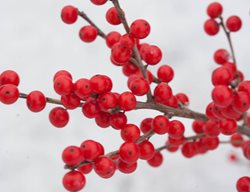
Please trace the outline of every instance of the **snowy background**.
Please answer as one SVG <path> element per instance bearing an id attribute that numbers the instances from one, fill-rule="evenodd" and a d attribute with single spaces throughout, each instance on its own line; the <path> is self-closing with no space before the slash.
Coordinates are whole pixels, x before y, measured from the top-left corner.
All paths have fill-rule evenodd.
<path id="1" fill-rule="evenodd" d="M 52 80 L 53 74 L 60 69 L 65 69 L 71 72 L 75 80 L 82 77 L 89 78 L 93 75 L 98 73 L 110 75 L 114 80 L 114 91 L 120 92 L 126 89 L 126 78 L 121 75 L 121 69 L 109 63 L 109 51 L 102 39 L 98 38 L 93 44 L 85 44 L 79 40 L 78 31 L 86 22 L 80 19 L 73 25 L 66 25 L 60 21 L 60 12 L 62 7 L 69 4 L 74 5 L 83 10 L 106 32 L 117 29 L 105 22 L 105 11 L 110 7 L 111 2 L 101 7 L 94 6 L 89 1 L 71 0 L 50 1 L 46 0 L 0 0 L 0 72 L 9 69 L 16 70 L 21 78 L 20 91 L 27 93 L 33 90 L 41 90 L 49 97 L 58 97 L 53 91 Z M 65 129 L 52 128 L 48 120 L 48 112 L 53 106 L 48 104 L 46 110 L 38 114 L 29 112 L 25 105 L 25 101 L 21 99 L 14 104 L 7 106 L 0 103 L 0 191 L 11 192 L 64 192 L 61 181 L 65 172 L 61 158 L 61 152 L 67 145 L 78 145 L 86 139 L 93 139 L 103 143 L 107 152 L 114 150 L 122 143 L 118 132 L 112 129 L 101 129 L 96 126 L 94 121 L 86 119 L 81 113 L 81 109 L 70 112 L 71 118 L 70 122 Z M 158 45 L 164 53 L 162 64 L 170 64 L 175 70 L 175 78 L 171 84 L 175 93 L 182 91 L 189 95 L 191 102 L 190 108 L 203 112 L 206 104 L 210 101 L 210 91 L 212 87 L 210 80 L 210 75 L 215 66 L 212 57 L 213 52 L 219 48 L 229 48 L 222 31 L 217 37 L 209 37 L 203 33 L 203 24 L 206 19 L 206 6 L 212 1 L 182 0 L 128 0 L 121 2 L 129 22 L 139 18 L 144 18 L 151 23 L 152 31 L 146 42 Z M 239 177 L 250 174 L 249 162 L 243 159 L 240 150 L 235 150 L 241 160 L 236 164 L 228 161 L 227 157 L 232 147 L 222 145 L 217 151 L 190 159 L 185 159 L 178 153 L 172 154 L 164 152 L 164 164 L 159 168 L 155 169 L 150 167 L 144 162 L 140 161 L 137 171 L 131 175 L 124 175 L 118 172 L 110 179 L 106 180 L 99 178 L 94 172 L 87 176 L 87 184 L 83 191 L 96 192 L 102 191 L 117 192 L 149 192 L 153 191 L 162 192 L 168 191 L 179 192 L 187 191 L 198 192 L 235 192 L 235 182 Z M 224 16 L 227 17 L 233 14 L 239 15 L 243 21 L 243 28 L 239 33 L 233 34 L 233 38 L 239 69 L 245 71 L 245 78 L 250 79 L 250 60 L 249 56 L 250 34 L 250 0 L 220 0 L 224 7 Z M 137 123 L 144 118 L 157 114 L 150 111 L 138 111 L 129 113 L 129 123 Z M 156 137 L 152 139 L 160 145 L 165 141 L 165 137 Z M 184 120 L 187 130 L 191 129 L 191 120 Z M 117 30 L 124 31 L 119 26 Z M 150 68 L 155 73 L 156 69 Z"/>

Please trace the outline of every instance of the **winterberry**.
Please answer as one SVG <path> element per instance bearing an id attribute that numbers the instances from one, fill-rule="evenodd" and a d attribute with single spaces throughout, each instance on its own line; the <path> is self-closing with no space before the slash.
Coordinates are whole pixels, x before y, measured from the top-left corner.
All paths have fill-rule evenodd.
<path id="1" fill-rule="evenodd" d="M 53 125 L 58 128 L 62 128 L 62 127 L 66 126 L 69 120 L 69 115 L 68 113 L 64 108 L 60 107 L 56 107 L 52 109 L 49 114 L 49 119 L 52 125 Z"/>
<path id="2" fill-rule="evenodd" d="M 4 103 L 5 104 L 12 104 L 16 102 L 19 97 L 19 91 L 16 85 L 10 84 L 5 84 L 1 86 L 0 87 L 0 102 Z"/>
<path id="3" fill-rule="evenodd" d="M 65 189 L 69 191 L 73 191 L 75 192 L 80 191 L 84 187 L 86 183 L 86 179 L 84 175 L 81 172 L 73 170 L 74 171 L 71 171 L 65 174 L 63 178 L 63 185 Z"/>
<path id="4" fill-rule="evenodd" d="M 26 102 L 28 109 L 32 111 L 33 112 L 39 112 L 43 110 L 45 108 L 46 104 L 46 98 L 42 92 L 38 91 L 33 91 L 31 92 L 27 95 Z"/>
<path id="5" fill-rule="evenodd" d="M 70 5 L 63 7 L 63 9 L 61 11 L 61 19 L 62 19 L 64 23 L 68 24 L 72 24 L 76 22 L 78 17 L 78 9 Z"/>
<path id="6" fill-rule="evenodd" d="M 130 32 L 132 36 L 138 39 L 143 39 L 147 37 L 149 35 L 150 31 L 150 25 L 147 21 L 142 19 L 138 19 L 133 22 L 132 23 L 130 27 Z"/>
<path id="7" fill-rule="evenodd" d="M 93 42 L 97 37 L 98 33 L 97 29 L 93 26 L 92 25 L 89 25 L 82 27 L 79 32 L 79 36 L 81 40 L 87 43 Z"/>

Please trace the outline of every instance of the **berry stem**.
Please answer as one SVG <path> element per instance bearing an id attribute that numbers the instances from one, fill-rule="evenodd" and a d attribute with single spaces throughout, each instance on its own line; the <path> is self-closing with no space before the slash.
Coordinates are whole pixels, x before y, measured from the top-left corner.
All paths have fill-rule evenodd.
<path id="1" fill-rule="evenodd" d="M 231 33 L 228 31 L 227 30 L 225 26 L 223 17 L 221 16 L 219 17 L 220 21 L 219 26 L 220 24 L 223 29 L 227 38 L 231 51 L 232 59 L 235 64 L 236 64 L 236 59 L 234 50 L 231 38 Z"/>
<path id="2" fill-rule="evenodd" d="M 78 15 L 81 17 L 91 25 L 95 27 L 97 29 L 98 33 L 99 36 L 105 39 L 106 35 L 92 20 L 87 16 L 85 12 L 81 11 L 78 11 Z"/>

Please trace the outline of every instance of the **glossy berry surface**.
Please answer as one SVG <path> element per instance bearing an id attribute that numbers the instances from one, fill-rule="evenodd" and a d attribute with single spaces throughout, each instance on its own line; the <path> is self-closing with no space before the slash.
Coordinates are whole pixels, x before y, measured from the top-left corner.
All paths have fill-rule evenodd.
<path id="1" fill-rule="evenodd" d="M 97 174 L 101 177 L 107 179 L 105 178 L 109 178 L 113 176 L 115 172 L 116 168 L 115 164 L 112 159 L 111 159 L 107 157 L 100 157 L 95 161 L 94 165 L 94 169 Z"/>
<path id="2" fill-rule="evenodd" d="M 218 23 L 213 19 L 208 19 L 205 23 L 204 25 L 204 29 L 207 34 L 211 36 L 212 36 L 216 35 L 219 31 L 220 28 L 219 27 Z"/>
<path id="3" fill-rule="evenodd" d="M 216 2 L 209 4 L 209 6 L 207 8 L 207 12 L 208 16 L 212 17 L 210 18 L 215 18 L 219 17 L 222 13 L 223 12 L 223 8 L 221 4 L 217 2 Z"/>
<path id="4" fill-rule="evenodd" d="M 53 125 L 58 128 L 62 128 L 62 127 L 66 126 L 69 120 L 69 115 L 68 113 L 64 108 L 60 107 L 56 107 L 52 109 L 49 114 L 49 119 L 52 125 Z"/>
<path id="5" fill-rule="evenodd" d="M 62 153 L 62 158 L 65 164 L 66 164 L 70 166 L 74 166 L 80 164 L 84 159 L 84 155 L 83 151 L 80 147 L 74 146 L 69 146 L 65 148 Z"/>
<path id="6" fill-rule="evenodd" d="M 91 25 L 87 25 L 89 26 L 85 26 L 80 29 L 79 34 L 80 39 L 84 42 L 88 43 L 92 42 L 97 38 L 98 32 L 96 28 Z"/>
<path id="7" fill-rule="evenodd" d="M 43 110 L 45 108 L 46 104 L 46 99 L 43 93 L 39 91 L 33 91 L 27 95 L 26 102 L 28 109 L 32 111 L 33 112 L 39 112 Z"/>
<path id="8" fill-rule="evenodd" d="M 138 19 L 133 22 L 132 23 L 130 27 L 130 32 L 132 36 L 138 39 L 143 39 L 147 37 L 149 35 L 150 31 L 150 25 L 147 21 L 142 19 Z"/>
<path id="9" fill-rule="evenodd" d="M 242 22 L 240 18 L 237 16 L 232 16 L 228 18 L 226 22 L 226 25 L 229 31 L 234 32 L 236 32 L 240 30 L 242 26 Z"/>
<path id="10" fill-rule="evenodd" d="M 11 70 L 5 70 L 7 71 L 3 71 L 0 75 L 0 86 L 6 84 L 12 84 L 18 86 L 20 82 L 20 80 L 19 76 L 15 71 Z"/>
<path id="11" fill-rule="evenodd" d="M 61 10 L 61 18 L 64 23 L 68 24 L 72 24 L 76 22 L 78 17 L 78 12 L 77 8 L 74 7 L 70 5 L 66 6 Z"/>
<path id="12" fill-rule="evenodd" d="M 17 85 L 10 84 L 7 84 L 0 86 L 0 102 L 4 103 L 5 104 L 12 104 L 16 102 L 18 100 L 19 96 L 19 91 L 17 87 L 15 86 Z"/>
<path id="13" fill-rule="evenodd" d="M 109 23 L 113 25 L 118 25 L 122 22 L 121 21 L 118 14 L 117 9 L 115 7 L 111 7 L 106 13 L 106 19 L 108 22 Z"/>
<path id="14" fill-rule="evenodd" d="M 137 144 L 130 142 L 126 142 L 122 144 L 119 149 L 119 152 L 121 160 L 124 161 L 124 162 L 129 164 L 134 163 L 138 160 L 139 156 L 139 146 L 138 148 Z"/>
<path id="15" fill-rule="evenodd" d="M 84 187 L 86 183 L 86 179 L 84 175 L 81 173 L 77 171 L 71 171 L 67 173 L 66 173 L 63 178 L 63 185 L 65 189 L 69 191 L 73 191 L 75 192 L 80 191 Z"/>

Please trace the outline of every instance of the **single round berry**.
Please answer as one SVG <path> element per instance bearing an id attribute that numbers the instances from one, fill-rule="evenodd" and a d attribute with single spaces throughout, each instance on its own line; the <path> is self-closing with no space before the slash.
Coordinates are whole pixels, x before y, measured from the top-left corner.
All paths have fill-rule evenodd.
<path id="1" fill-rule="evenodd" d="M 175 95 L 175 96 L 180 104 L 186 106 L 190 105 L 189 104 L 189 99 L 187 95 L 183 93 L 179 93 Z"/>
<path id="2" fill-rule="evenodd" d="M 184 157 L 189 158 L 194 157 L 192 156 L 196 155 L 197 151 L 197 149 L 194 143 L 192 142 L 188 142 L 184 144 L 183 145 L 181 149 L 181 151 Z"/>
<path id="3" fill-rule="evenodd" d="M 72 24 L 76 22 L 78 17 L 78 12 L 77 8 L 74 7 L 70 5 L 63 7 L 63 9 L 61 11 L 61 19 L 62 19 L 64 23 L 68 24 Z"/>
<path id="4" fill-rule="evenodd" d="M 120 64 L 124 64 L 128 62 L 131 56 L 132 52 L 132 50 L 128 47 L 127 46 L 122 44 L 118 42 L 119 43 L 117 43 L 112 46 L 111 53 L 111 57 L 116 63 Z"/>
<path id="5" fill-rule="evenodd" d="M 101 111 L 95 115 L 95 121 L 98 126 L 102 128 L 106 128 L 110 126 L 110 117 L 111 117 L 110 113 L 102 111 Z"/>
<path id="6" fill-rule="evenodd" d="M 217 121 L 213 120 L 212 121 L 211 119 L 207 121 L 204 127 L 204 133 L 210 137 L 216 137 L 220 134 L 220 130 L 219 123 Z"/>
<path id="7" fill-rule="evenodd" d="M 132 36 L 138 39 L 143 39 L 147 37 L 149 35 L 150 31 L 150 25 L 147 21 L 142 19 L 137 19 L 139 20 L 135 20 L 131 25 L 130 28 L 130 32 Z"/>
<path id="8" fill-rule="evenodd" d="M 161 83 L 159 84 L 155 87 L 154 92 L 155 101 L 159 102 L 163 102 L 166 101 L 171 98 L 172 94 L 172 90 L 170 86 L 166 83 Z"/>
<path id="9" fill-rule="evenodd" d="M 153 118 L 145 118 L 140 124 L 140 128 L 141 130 L 144 134 L 150 131 L 151 129 L 152 131 L 152 122 Z"/>
<path id="10" fill-rule="evenodd" d="M 71 80 L 72 80 L 72 76 L 68 71 L 64 70 L 60 70 L 56 72 L 53 78 L 53 80 L 54 82 L 56 78 L 60 76 L 65 76 L 69 78 Z"/>
<path id="11" fill-rule="evenodd" d="M 140 135 L 140 130 L 136 125 L 132 124 L 128 124 L 124 125 L 121 129 L 121 136 L 124 141 L 131 142 L 135 142 L 139 139 Z"/>
<path id="12" fill-rule="evenodd" d="M 65 148 L 62 153 L 62 158 L 65 164 L 66 164 L 70 166 L 75 166 L 81 163 L 84 159 L 84 155 L 83 151 L 80 147 L 74 146 L 69 146 Z"/>
<path id="13" fill-rule="evenodd" d="M 110 7 L 106 13 L 106 19 L 108 22 L 109 23 L 113 25 L 118 25 L 122 22 L 121 21 L 119 17 L 117 9 L 115 7 L 111 7 L 111 9 Z"/>
<path id="14" fill-rule="evenodd" d="M 232 119 L 224 119 L 220 121 L 220 130 L 222 134 L 227 135 L 231 135 L 235 133 L 236 133 L 238 127 L 236 121 Z"/>
<path id="15" fill-rule="evenodd" d="M 121 38 L 121 34 L 119 32 L 113 31 L 109 33 L 108 33 L 105 38 L 107 46 L 110 48 L 112 48 L 112 46 L 118 42 L 119 42 L 120 38 Z"/>
<path id="16" fill-rule="evenodd" d="M 168 83 L 169 82 L 173 79 L 174 75 L 174 71 L 173 71 L 172 67 L 171 67 L 168 65 L 162 65 L 162 67 L 161 65 L 157 71 L 157 76 L 160 81 Z"/>
<path id="17" fill-rule="evenodd" d="M 108 1 L 106 0 L 90 0 L 93 4 L 98 5 L 102 5 L 106 3 Z"/>
<path id="18" fill-rule="evenodd" d="M 161 61 L 162 57 L 162 53 L 161 49 L 157 46 L 153 45 L 150 45 L 145 48 L 143 57 L 142 57 L 145 62 L 150 65 L 155 65 L 159 63 Z"/>
<path id="19" fill-rule="evenodd" d="M 137 162 L 130 164 L 126 163 L 119 159 L 117 163 L 117 167 L 122 173 L 129 174 L 135 171 L 137 167 Z"/>
<path id="20" fill-rule="evenodd" d="M 111 80 L 108 76 L 104 75 L 94 75 L 90 80 L 92 89 L 94 93 L 100 94 L 105 93 L 111 91 L 113 85 Z"/>
<path id="21" fill-rule="evenodd" d="M 234 78 L 231 72 L 227 68 L 222 66 L 223 67 L 220 67 L 214 70 L 212 74 L 212 81 L 213 85 L 229 85 L 233 79 Z"/>
<path id="22" fill-rule="evenodd" d="M 216 2 L 209 4 L 209 6 L 207 8 L 207 12 L 208 16 L 212 17 L 210 18 L 215 18 L 219 17 L 222 13 L 223 12 L 223 8 L 221 4 L 217 2 Z"/>
<path id="23" fill-rule="evenodd" d="M 80 191 L 84 187 L 86 183 L 86 179 L 84 175 L 81 172 L 77 171 L 73 171 L 75 170 L 71 171 L 65 174 L 63 178 L 63 185 L 65 189 L 69 191 L 73 191 L 75 192 Z"/>
<path id="24" fill-rule="evenodd" d="M 242 113 L 246 111 L 250 108 L 250 95 L 243 91 L 238 91 L 234 94 L 233 103 L 232 101 L 232 106 L 233 110 L 239 113 Z"/>
<path id="25" fill-rule="evenodd" d="M 226 22 L 226 25 L 229 31 L 234 32 L 236 32 L 240 30 L 242 26 L 242 22 L 240 18 L 237 16 L 232 16 L 228 18 Z"/>
<path id="26" fill-rule="evenodd" d="M 100 111 L 100 109 L 97 102 L 94 100 L 88 100 L 83 104 L 82 109 L 82 113 L 88 118 L 94 118 Z"/>
<path id="27" fill-rule="evenodd" d="M 158 167 L 162 164 L 163 160 L 163 156 L 160 152 L 156 152 L 152 158 L 148 160 L 147 161 L 148 164 L 153 167 Z"/>
<path id="28" fill-rule="evenodd" d="M 217 85 L 217 87 L 216 85 L 212 91 L 212 98 L 215 104 L 218 106 L 224 108 L 222 107 L 226 107 L 228 106 L 232 103 L 233 99 L 233 93 L 231 89 L 224 85 Z"/>
<path id="29" fill-rule="evenodd" d="M 115 129 L 120 130 L 125 124 L 126 126 L 127 120 L 127 119 L 126 115 L 122 112 L 117 112 L 119 113 L 112 114 L 110 117 L 110 125 Z"/>
<path id="30" fill-rule="evenodd" d="M 132 93 L 138 96 L 142 96 L 148 93 L 148 92 L 150 88 L 148 81 L 141 77 L 137 77 L 133 79 L 129 85 L 129 89 L 130 89 Z"/>
<path id="31" fill-rule="evenodd" d="M 52 109 L 49 114 L 49 119 L 52 125 L 53 125 L 58 128 L 62 128 L 62 127 L 66 126 L 69 120 L 69 115 L 68 113 L 64 108 L 60 107 L 56 107 Z"/>
<path id="32" fill-rule="evenodd" d="M 92 93 L 92 86 L 90 80 L 83 78 L 79 79 L 74 83 L 74 92 L 78 97 L 82 99 L 88 96 Z"/>
<path id="33" fill-rule="evenodd" d="M 133 110 L 136 106 L 136 99 L 133 93 L 129 92 L 125 92 L 120 95 L 118 100 L 118 104 L 121 110 L 128 111 Z"/>
<path id="34" fill-rule="evenodd" d="M 91 140 L 86 140 L 82 142 L 80 147 L 81 147 L 82 150 L 84 155 L 85 160 L 89 161 L 93 161 L 99 157 L 99 156 L 104 155 L 104 153 L 103 148 L 101 144 L 95 141 Z"/>
<path id="35" fill-rule="evenodd" d="M 88 174 L 92 171 L 93 167 L 93 164 L 91 163 L 87 163 L 89 164 L 85 164 L 77 168 L 77 170 L 84 174 Z"/>
<path id="36" fill-rule="evenodd" d="M 5 84 L 1 86 L 0 87 L 0 102 L 4 103 L 5 104 L 12 104 L 16 102 L 19 97 L 19 91 L 16 85 L 10 84 Z"/>
<path id="37" fill-rule="evenodd" d="M 6 84 L 12 84 L 18 86 L 20 81 L 19 75 L 14 71 L 12 70 L 7 70 L 3 72 L 0 75 L 0 86 Z"/>
<path id="38" fill-rule="evenodd" d="M 183 136 L 185 129 L 184 124 L 177 120 L 174 120 L 170 122 L 169 129 L 169 136 L 173 138 L 179 138 Z"/>
<path id="39" fill-rule="evenodd" d="M 140 154 L 139 158 L 142 159 L 147 160 L 152 159 L 155 153 L 155 149 L 153 144 L 150 141 L 146 140 L 144 141 L 138 145 L 139 147 Z"/>
<path id="40" fill-rule="evenodd" d="M 42 92 L 38 91 L 33 91 L 27 95 L 26 102 L 28 109 L 33 112 L 39 112 L 43 110 L 45 108 L 46 104 L 46 98 Z"/>
<path id="41" fill-rule="evenodd" d="M 73 84 L 71 79 L 66 76 L 58 76 L 54 81 L 54 89 L 57 94 L 62 95 L 67 95 L 71 93 L 73 89 Z"/>
<path id="42" fill-rule="evenodd" d="M 112 159 L 107 157 L 99 157 L 94 163 L 94 169 L 97 174 L 101 177 L 107 179 L 105 178 L 109 178 L 113 176 L 115 172 L 116 168 L 116 166 Z"/>
<path id="43" fill-rule="evenodd" d="M 230 57 L 230 55 L 228 51 L 224 49 L 218 49 L 214 54 L 214 60 L 216 63 L 221 65 L 227 62 L 228 62 L 228 61 Z"/>
<path id="44" fill-rule="evenodd" d="M 116 106 L 117 102 L 117 100 L 115 94 L 111 92 L 107 92 L 105 93 L 104 93 L 100 95 L 99 96 L 97 100 L 99 106 L 102 111 L 108 111 L 110 109 L 114 108 Z"/>
<path id="45" fill-rule="evenodd" d="M 152 122 L 152 125 L 154 132 L 160 135 L 166 134 L 168 132 L 169 128 L 169 121 L 167 117 L 166 119 L 166 117 L 162 115 L 159 115 L 155 117 Z"/>
<path id="46" fill-rule="evenodd" d="M 218 23 L 213 19 L 208 19 L 205 23 L 204 25 L 204 29 L 207 34 L 211 36 L 212 36 L 216 35 L 219 31 L 220 28 L 219 27 Z"/>
<path id="47" fill-rule="evenodd" d="M 240 178 L 239 179 L 236 184 L 237 191 L 240 192 L 249 192 L 250 190 L 250 177 L 245 176 Z"/>
<path id="48" fill-rule="evenodd" d="M 97 29 L 93 26 L 92 25 L 89 25 L 82 27 L 79 32 L 79 36 L 81 40 L 87 43 L 93 42 L 97 37 L 98 33 Z"/>
<path id="49" fill-rule="evenodd" d="M 243 135 L 241 135 L 237 133 L 233 134 L 230 138 L 231 143 L 234 147 L 238 147 L 242 146 L 244 140 L 242 136 Z"/>
<path id="50" fill-rule="evenodd" d="M 139 71 L 137 66 L 129 62 L 125 64 L 122 66 L 122 71 L 124 75 L 129 77 L 129 76 L 134 74 Z"/>
<path id="51" fill-rule="evenodd" d="M 139 146 L 138 148 L 137 144 L 130 142 L 126 142 L 122 144 L 119 149 L 119 152 L 121 160 L 124 161 L 124 162 L 129 164 L 134 163 L 138 160 L 139 156 Z"/>
<path id="52" fill-rule="evenodd" d="M 195 133 L 199 134 L 204 132 L 203 128 L 205 124 L 205 122 L 200 120 L 194 120 L 192 124 L 192 128 Z"/>

